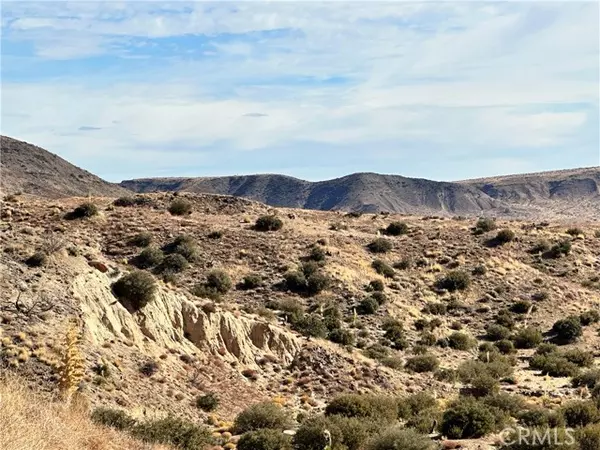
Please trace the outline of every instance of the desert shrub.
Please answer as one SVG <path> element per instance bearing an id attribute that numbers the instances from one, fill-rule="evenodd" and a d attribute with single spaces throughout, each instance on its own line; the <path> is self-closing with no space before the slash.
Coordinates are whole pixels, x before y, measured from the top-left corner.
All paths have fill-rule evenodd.
<path id="1" fill-rule="evenodd" d="M 479 398 L 492 395 L 497 394 L 499 388 L 499 384 L 497 379 L 488 373 L 482 373 L 475 376 L 470 380 L 469 392 L 473 397 Z"/>
<path id="2" fill-rule="evenodd" d="M 283 227 L 283 221 L 279 218 L 273 215 L 263 215 L 258 218 L 255 223 L 254 228 L 255 230 L 263 232 L 278 231 Z"/>
<path id="3" fill-rule="evenodd" d="M 532 327 L 528 327 L 518 331 L 513 337 L 512 339 L 516 348 L 523 349 L 528 349 L 537 347 L 543 340 L 543 336 L 540 330 Z"/>
<path id="4" fill-rule="evenodd" d="M 159 272 L 164 273 L 178 273 L 183 271 L 187 268 L 189 264 L 187 259 L 183 256 L 177 253 L 173 253 L 168 255 L 164 257 L 161 263 L 157 268 Z"/>
<path id="5" fill-rule="evenodd" d="M 561 319 L 554 323 L 552 330 L 558 340 L 567 343 L 573 342 L 577 340 L 577 338 L 581 336 L 583 332 L 579 317 L 572 316 L 565 319 Z"/>
<path id="6" fill-rule="evenodd" d="M 434 378 L 439 381 L 442 381 L 450 383 L 454 383 L 459 380 L 458 379 L 458 375 L 456 371 L 452 369 L 446 368 L 439 368 L 434 374 Z"/>
<path id="7" fill-rule="evenodd" d="M 398 356 L 390 356 L 380 360 L 381 364 L 392 369 L 397 370 L 401 370 L 404 366 L 404 362 L 402 358 Z"/>
<path id="8" fill-rule="evenodd" d="M 293 292 L 305 292 L 307 284 L 305 275 L 300 271 L 291 271 L 284 274 L 284 278 L 285 284 L 288 289 Z"/>
<path id="9" fill-rule="evenodd" d="M 264 402 L 252 405 L 237 415 L 234 422 L 234 428 L 236 433 L 240 434 L 252 431 L 263 429 L 284 430 L 288 428 L 292 425 L 291 420 L 287 413 L 282 407 L 270 402 Z"/>
<path id="10" fill-rule="evenodd" d="M 469 288 L 471 280 L 469 276 L 466 272 L 458 270 L 454 270 L 449 272 L 443 277 L 437 280 L 436 284 L 439 289 L 444 289 L 448 291 L 453 292 L 459 290 L 465 290 Z"/>
<path id="11" fill-rule="evenodd" d="M 200 426 L 182 419 L 169 416 L 162 419 L 153 420 L 138 424 L 132 430 L 132 434 L 136 437 L 146 442 L 170 445 L 181 450 L 195 450 L 203 448 L 212 443 L 212 439 L 210 431 L 206 427 Z"/>
<path id="12" fill-rule="evenodd" d="M 237 450 L 287 450 L 291 449 L 291 443 L 289 438 L 280 431 L 267 429 L 263 429 L 261 430 L 248 432 L 243 434 L 240 438 L 237 445 Z"/>
<path id="13" fill-rule="evenodd" d="M 510 310 L 515 313 L 519 314 L 523 314 L 527 313 L 530 309 L 532 305 L 533 304 L 529 301 L 525 300 L 519 300 L 511 305 Z"/>
<path id="14" fill-rule="evenodd" d="M 373 253 L 386 253 L 390 251 L 393 247 L 391 242 L 384 238 L 378 238 L 368 244 L 367 248 Z"/>
<path id="15" fill-rule="evenodd" d="M 534 254 L 545 253 L 549 251 L 551 247 L 551 245 L 549 241 L 545 240 L 540 240 L 533 245 L 529 251 L 530 253 Z"/>
<path id="16" fill-rule="evenodd" d="M 408 347 L 408 343 L 406 339 L 403 327 L 401 323 L 397 321 L 392 319 L 383 323 L 382 327 L 385 332 L 383 338 L 390 342 L 392 347 L 399 350 L 402 350 Z"/>
<path id="17" fill-rule="evenodd" d="M 104 407 L 98 407 L 92 412 L 91 417 L 92 421 L 98 424 L 119 430 L 129 430 L 135 425 L 136 421 L 128 415 L 125 411 L 121 410 Z"/>
<path id="18" fill-rule="evenodd" d="M 212 231 L 206 236 L 210 239 L 220 239 L 223 237 L 224 233 L 223 231 L 219 230 L 215 230 L 213 231 Z"/>
<path id="19" fill-rule="evenodd" d="M 386 303 L 387 301 L 387 297 L 383 292 L 377 291 L 378 292 L 374 292 L 371 294 L 371 298 L 375 300 L 379 305 L 382 305 Z"/>
<path id="20" fill-rule="evenodd" d="M 569 361 L 575 364 L 580 367 L 591 367 L 594 362 L 594 356 L 592 352 L 584 351 L 580 349 L 574 348 L 561 352 L 560 355 Z"/>
<path id="21" fill-rule="evenodd" d="M 581 324 L 581 325 L 586 326 L 590 325 L 594 323 L 598 323 L 600 320 L 600 313 L 596 310 L 588 310 L 583 313 L 579 316 L 579 320 Z"/>
<path id="22" fill-rule="evenodd" d="M 549 423 L 552 417 L 553 412 L 547 409 L 539 407 L 530 408 L 524 409 L 517 414 L 516 417 L 520 424 L 530 427 L 535 427 L 548 426 Z"/>
<path id="23" fill-rule="evenodd" d="M 252 273 L 247 275 L 243 278 L 242 283 L 238 287 L 244 290 L 249 290 L 254 289 L 261 286 L 263 282 L 260 274 Z"/>
<path id="24" fill-rule="evenodd" d="M 131 196 L 124 196 L 118 198 L 113 201 L 113 205 L 115 206 L 122 207 L 130 207 L 135 205 L 135 199 Z"/>
<path id="25" fill-rule="evenodd" d="M 444 413 L 441 424 L 441 430 L 444 435 L 451 439 L 465 439 L 478 438 L 495 431 L 496 420 L 494 415 L 488 406 L 471 398 L 463 398 L 448 407 Z"/>
<path id="26" fill-rule="evenodd" d="M 575 376 L 579 373 L 579 369 L 577 365 L 569 361 L 559 354 L 550 354 L 546 355 L 535 355 L 529 359 L 529 364 L 530 368 L 541 371 L 543 375 L 547 375 L 555 377 L 560 377 Z"/>
<path id="27" fill-rule="evenodd" d="M 429 303 L 429 304 L 425 306 L 423 312 L 428 313 L 434 315 L 445 315 L 447 312 L 447 307 L 445 304 L 441 303 Z"/>
<path id="28" fill-rule="evenodd" d="M 397 236 L 405 234 L 407 234 L 409 230 L 407 224 L 403 222 L 392 222 L 387 226 L 385 230 L 385 234 L 393 236 Z"/>
<path id="29" fill-rule="evenodd" d="M 566 233 L 570 235 L 571 236 L 576 237 L 584 234 L 584 231 L 580 228 L 576 227 L 572 227 L 572 228 L 567 229 Z"/>
<path id="30" fill-rule="evenodd" d="M 476 276 L 478 276 L 485 275 L 487 272 L 487 267 L 483 264 L 479 264 L 473 268 L 471 273 Z"/>
<path id="31" fill-rule="evenodd" d="M 418 344 L 425 346 L 432 346 L 436 344 L 437 339 L 435 335 L 433 333 L 425 331 L 426 332 L 421 333 L 420 335 L 420 339 L 418 340 Z"/>
<path id="32" fill-rule="evenodd" d="M 490 395 L 481 399 L 484 404 L 492 408 L 495 408 L 508 414 L 513 417 L 515 417 L 526 407 L 526 403 L 523 397 L 503 392 L 501 392 L 496 394 Z"/>
<path id="33" fill-rule="evenodd" d="M 155 247 L 147 247 L 141 251 L 141 252 L 134 260 L 134 264 L 141 269 L 147 269 L 158 265 L 162 263 L 164 256 L 163 252 L 159 249 Z"/>
<path id="34" fill-rule="evenodd" d="M 67 215 L 67 218 L 73 219 L 84 218 L 89 218 L 98 215 L 99 211 L 98 207 L 93 203 L 89 202 L 85 202 L 76 207 L 72 212 Z"/>
<path id="35" fill-rule="evenodd" d="M 407 420 L 423 411 L 438 408 L 438 401 L 431 395 L 424 391 L 420 391 L 398 400 L 398 417 Z"/>
<path id="36" fill-rule="evenodd" d="M 501 325 L 495 324 L 491 324 L 486 327 L 486 338 L 492 341 L 498 341 L 506 339 L 510 337 L 511 331 L 507 328 Z"/>
<path id="37" fill-rule="evenodd" d="M 209 289 L 213 289 L 217 292 L 221 294 L 225 294 L 230 290 L 232 286 L 232 282 L 228 274 L 224 270 L 216 269 L 209 272 L 207 276 L 206 285 Z"/>
<path id="38" fill-rule="evenodd" d="M 337 415 L 345 417 L 366 418 L 370 418 L 388 423 L 393 423 L 396 419 L 398 414 L 397 403 L 394 398 L 382 395 L 343 394 L 332 399 L 326 407 L 325 412 L 325 416 L 330 416 Z"/>
<path id="39" fill-rule="evenodd" d="M 501 325 L 507 328 L 511 329 L 513 328 L 515 324 L 515 320 L 513 316 L 509 311 L 505 310 L 500 310 L 502 311 L 499 311 L 495 318 L 495 322 L 499 325 Z"/>
<path id="40" fill-rule="evenodd" d="M 333 342 L 337 343 L 341 345 L 354 345 L 355 339 L 353 333 L 347 330 L 339 328 L 335 328 L 329 332 L 328 338 Z"/>
<path id="41" fill-rule="evenodd" d="M 448 341 L 450 348 L 457 350 L 461 350 L 465 351 L 469 350 L 474 347 L 475 343 L 473 339 L 468 335 L 464 333 L 459 332 L 455 332 L 448 336 Z"/>
<path id="42" fill-rule="evenodd" d="M 592 369 L 575 376 L 572 380 L 572 385 L 575 387 L 586 386 L 591 389 L 600 383 L 600 369 Z"/>
<path id="43" fill-rule="evenodd" d="M 579 445 L 579 450 L 595 450 L 600 449 L 600 424 L 593 424 L 585 427 L 577 431 L 576 438 Z"/>
<path id="44" fill-rule="evenodd" d="M 431 372 L 435 371 L 439 366 L 439 362 L 436 356 L 432 355 L 418 355 L 408 359 L 405 366 L 407 370 L 418 373 Z"/>
<path id="45" fill-rule="evenodd" d="M 139 367 L 139 372 L 145 376 L 147 377 L 151 377 L 157 373 L 160 368 L 159 364 L 155 361 L 153 360 L 149 360 L 145 362 Z"/>
<path id="46" fill-rule="evenodd" d="M 307 280 L 307 285 L 306 290 L 309 295 L 314 295 L 318 294 L 329 287 L 331 283 L 329 277 L 324 274 L 320 273 L 313 273 L 312 275 L 308 276 Z"/>
<path id="47" fill-rule="evenodd" d="M 328 330 L 326 324 L 320 316 L 316 314 L 305 314 L 299 318 L 292 321 L 292 328 L 297 331 L 306 336 L 323 338 L 327 336 Z"/>
<path id="48" fill-rule="evenodd" d="M 512 230 L 508 229 L 503 229 L 498 232 L 498 233 L 495 239 L 498 244 L 505 244 L 510 242 L 514 240 L 516 236 L 515 237 L 515 233 Z"/>
<path id="49" fill-rule="evenodd" d="M 156 283 L 152 275 L 145 271 L 139 270 L 129 273 L 118 280 L 112 285 L 113 292 L 118 299 L 126 306 L 136 311 L 142 308 L 152 300 L 157 289 Z"/>
<path id="50" fill-rule="evenodd" d="M 145 247 L 149 246 L 152 242 L 153 238 L 152 234 L 148 232 L 140 232 L 132 237 L 129 241 L 129 244 L 134 246 L 141 247 Z"/>
<path id="51" fill-rule="evenodd" d="M 379 259 L 377 259 L 372 262 L 372 266 L 375 271 L 379 274 L 384 276 L 388 278 L 393 278 L 395 274 L 395 272 L 393 268 L 389 265 L 383 261 Z"/>
<path id="52" fill-rule="evenodd" d="M 541 343 L 536 349 L 535 354 L 538 355 L 549 355 L 557 352 L 558 350 L 558 346 L 554 344 L 550 343 Z"/>
<path id="53" fill-rule="evenodd" d="M 405 256 L 400 260 L 396 262 L 393 264 L 393 268 L 400 270 L 406 270 L 410 269 L 413 265 L 413 262 L 411 258 L 407 256 Z"/>
<path id="54" fill-rule="evenodd" d="M 562 240 L 551 247 L 544 255 L 550 258 L 560 258 L 558 257 L 569 255 L 572 247 L 572 244 L 570 240 Z"/>
<path id="55" fill-rule="evenodd" d="M 507 354 L 511 354 L 515 352 L 515 347 L 512 341 L 511 341 L 507 339 L 503 339 L 494 343 L 495 346 L 498 350 L 501 353 L 507 355 Z"/>
<path id="56" fill-rule="evenodd" d="M 219 400 L 217 396 L 213 393 L 209 393 L 204 395 L 196 397 L 196 406 L 200 409 L 206 412 L 210 412 L 215 410 L 219 404 Z"/>
<path id="57" fill-rule="evenodd" d="M 358 313 L 363 315 L 367 315 L 376 313 L 379 307 L 379 303 L 371 297 L 366 297 L 361 300 L 357 308 Z"/>
<path id="58" fill-rule="evenodd" d="M 367 286 L 366 290 L 370 292 L 383 292 L 385 288 L 385 285 L 382 280 L 371 280 Z"/>
<path id="59" fill-rule="evenodd" d="M 378 430 L 381 426 L 374 421 L 361 418 L 351 418 L 336 415 L 332 416 L 320 416 L 314 417 L 302 422 L 293 439 L 294 450 L 322 450 L 326 447 L 327 443 L 325 436 L 325 430 L 329 431 L 331 436 L 333 450 L 362 450 L 367 439 Z"/>
<path id="60" fill-rule="evenodd" d="M 311 248 L 311 250 L 307 259 L 313 261 L 318 262 L 322 262 L 326 260 L 326 252 L 322 247 L 315 245 Z"/>
<path id="61" fill-rule="evenodd" d="M 470 383 L 479 376 L 488 375 L 497 380 L 512 375 L 513 371 L 512 365 L 507 361 L 500 359 L 495 359 L 489 363 L 477 360 L 466 361 L 459 366 L 457 370 L 457 374 L 460 380 L 464 383 Z"/>
<path id="62" fill-rule="evenodd" d="M 495 220 L 491 218 L 490 218 L 483 217 L 479 218 L 474 228 L 475 233 L 478 234 L 482 234 L 496 229 L 497 227 Z"/>
<path id="63" fill-rule="evenodd" d="M 428 438 L 411 429 L 405 429 L 397 427 L 387 430 L 370 441 L 366 448 L 369 450 L 396 450 L 400 449 L 405 450 L 432 450 L 436 448 L 436 445 Z"/>
<path id="64" fill-rule="evenodd" d="M 29 267 L 42 267 L 46 265 L 47 265 L 49 259 L 48 255 L 44 252 L 40 251 L 36 251 L 35 253 L 28 258 L 25 262 Z"/>
<path id="65" fill-rule="evenodd" d="M 600 419 L 600 412 L 597 405 L 593 401 L 587 400 L 583 401 L 578 400 L 574 401 L 571 401 L 559 409 L 564 419 L 567 426 L 572 427 L 581 427 L 598 422 Z"/>
<path id="66" fill-rule="evenodd" d="M 187 200 L 180 198 L 172 201 L 168 209 L 168 210 L 171 215 L 179 216 L 188 215 L 192 213 L 192 203 Z"/>

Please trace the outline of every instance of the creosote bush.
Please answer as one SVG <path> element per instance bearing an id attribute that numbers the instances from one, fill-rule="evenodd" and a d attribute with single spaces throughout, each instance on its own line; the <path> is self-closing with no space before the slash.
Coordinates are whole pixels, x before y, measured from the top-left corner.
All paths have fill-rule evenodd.
<path id="1" fill-rule="evenodd" d="M 405 366 L 407 370 L 418 373 L 431 372 L 435 371 L 439 366 L 439 362 L 436 356 L 432 355 L 418 355 L 408 359 Z"/>
<path id="2" fill-rule="evenodd" d="M 444 289 L 451 292 L 468 289 L 471 281 L 468 273 L 458 270 L 454 270 L 449 272 L 443 277 L 438 280 L 436 284 L 439 289 Z"/>
<path id="3" fill-rule="evenodd" d="M 378 238 L 368 244 L 367 248 L 373 253 L 386 253 L 390 251 L 393 247 L 391 242 L 384 238 Z"/>
<path id="4" fill-rule="evenodd" d="M 243 277 L 242 283 L 239 286 L 240 289 L 245 290 L 250 290 L 262 286 L 263 282 L 261 275 L 257 273 L 251 273 Z"/>
<path id="5" fill-rule="evenodd" d="M 407 234 L 409 230 L 407 224 L 403 222 L 392 222 L 387 226 L 385 230 L 385 234 L 392 236 L 397 236 Z"/>
<path id="6" fill-rule="evenodd" d="M 514 335 L 512 339 L 516 348 L 523 349 L 529 349 L 537 347 L 543 340 L 543 336 L 541 331 L 537 329 L 532 327 L 528 327 L 520 330 Z"/>
<path id="7" fill-rule="evenodd" d="M 96 423 L 105 426 L 119 430 L 130 430 L 137 422 L 125 412 L 126 411 L 103 407 L 99 407 L 94 410 L 91 415 L 91 419 Z"/>
<path id="8" fill-rule="evenodd" d="M 239 434 L 264 429 L 270 429 L 283 431 L 292 425 L 291 420 L 287 412 L 283 408 L 272 402 L 264 402 L 255 404 L 247 408 L 243 411 L 235 418 L 234 425 L 235 432 Z"/>
<path id="9" fill-rule="evenodd" d="M 172 201 L 168 209 L 168 210 L 171 215 L 179 216 L 188 215 L 192 213 L 192 203 L 187 200 L 179 198 Z"/>
<path id="10" fill-rule="evenodd" d="M 397 400 L 392 397 L 371 394 L 367 395 L 353 394 L 343 394 L 332 399 L 326 407 L 325 412 L 326 416 L 340 415 L 345 417 L 364 418 L 369 418 L 388 423 L 393 423 L 396 419 L 398 415 L 398 407 Z"/>
<path id="11" fill-rule="evenodd" d="M 220 294 L 224 294 L 228 292 L 232 287 L 232 282 L 228 274 L 224 270 L 216 269 L 209 272 L 207 276 L 206 285 L 209 289 L 213 289 Z"/>
<path id="12" fill-rule="evenodd" d="M 468 335 L 464 333 L 459 332 L 455 332 L 448 336 L 448 343 L 451 349 L 467 351 L 474 347 L 475 343 L 473 338 Z"/>
<path id="13" fill-rule="evenodd" d="M 283 226 L 283 221 L 279 218 L 273 215 L 263 215 L 258 218 L 255 223 L 254 228 L 257 231 L 267 232 L 280 230 Z"/>
<path id="14" fill-rule="evenodd" d="M 157 289 L 156 283 L 153 276 L 148 272 L 141 270 L 137 270 L 122 277 L 113 284 L 113 292 L 118 299 L 127 307 L 135 311 L 142 308 L 152 300 Z"/>
<path id="15" fill-rule="evenodd" d="M 441 430 L 444 435 L 451 439 L 470 439 L 482 437 L 494 431 L 496 426 L 496 419 L 488 406 L 478 401 L 468 397 L 464 397 L 455 402 L 448 407 L 444 413 L 441 425 Z"/>

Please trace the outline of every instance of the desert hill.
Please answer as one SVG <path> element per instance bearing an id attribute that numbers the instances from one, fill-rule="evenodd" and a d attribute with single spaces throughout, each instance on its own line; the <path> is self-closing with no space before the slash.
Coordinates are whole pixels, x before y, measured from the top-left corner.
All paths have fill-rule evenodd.
<path id="1" fill-rule="evenodd" d="M 54 154 L 34 145 L 5 136 L 0 136 L 0 188 L 4 194 L 19 192 L 53 198 L 91 195 L 98 196 L 117 196 L 124 194 L 124 189 L 115 184 L 109 183 L 90 173 L 73 165 Z"/>

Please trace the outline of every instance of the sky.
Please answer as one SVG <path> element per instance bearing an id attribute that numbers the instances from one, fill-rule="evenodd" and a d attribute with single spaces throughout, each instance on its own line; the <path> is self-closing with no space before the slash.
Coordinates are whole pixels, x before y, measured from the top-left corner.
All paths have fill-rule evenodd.
<path id="1" fill-rule="evenodd" d="M 1 133 L 36 144 L 110 181 L 142 177 L 235 175 L 257 173 L 280 173 L 310 180 L 330 179 L 355 172 L 375 172 L 441 180 L 456 180 L 495 175 L 600 165 L 599 123 L 600 69 L 599 3 L 574 1 L 432 2 L 317 1 L 166 2 L 114 1 L 2 1 L 1 29 Z"/>

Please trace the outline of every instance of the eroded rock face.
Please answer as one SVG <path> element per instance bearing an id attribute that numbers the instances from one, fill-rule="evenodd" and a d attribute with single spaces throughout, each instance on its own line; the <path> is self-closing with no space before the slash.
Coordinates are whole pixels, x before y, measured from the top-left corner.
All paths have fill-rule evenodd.
<path id="1" fill-rule="evenodd" d="M 117 338 L 130 340 L 134 345 L 140 345 L 149 340 L 164 348 L 178 348 L 184 351 L 193 352 L 199 348 L 218 354 L 229 360 L 236 360 L 247 366 L 255 366 L 257 359 L 267 354 L 276 357 L 281 364 L 290 364 L 301 347 L 300 341 L 295 335 L 280 327 L 251 317 L 239 316 L 228 311 L 206 312 L 187 299 L 185 295 L 160 286 L 154 300 L 133 315 L 116 301 L 111 291 L 111 279 L 103 273 L 86 271 L 73 279 L 71 287 L 74 297 L 79 300 L 86 326 L 86 334 L 96 344 L 101 344 L 107 340 Z"/>

